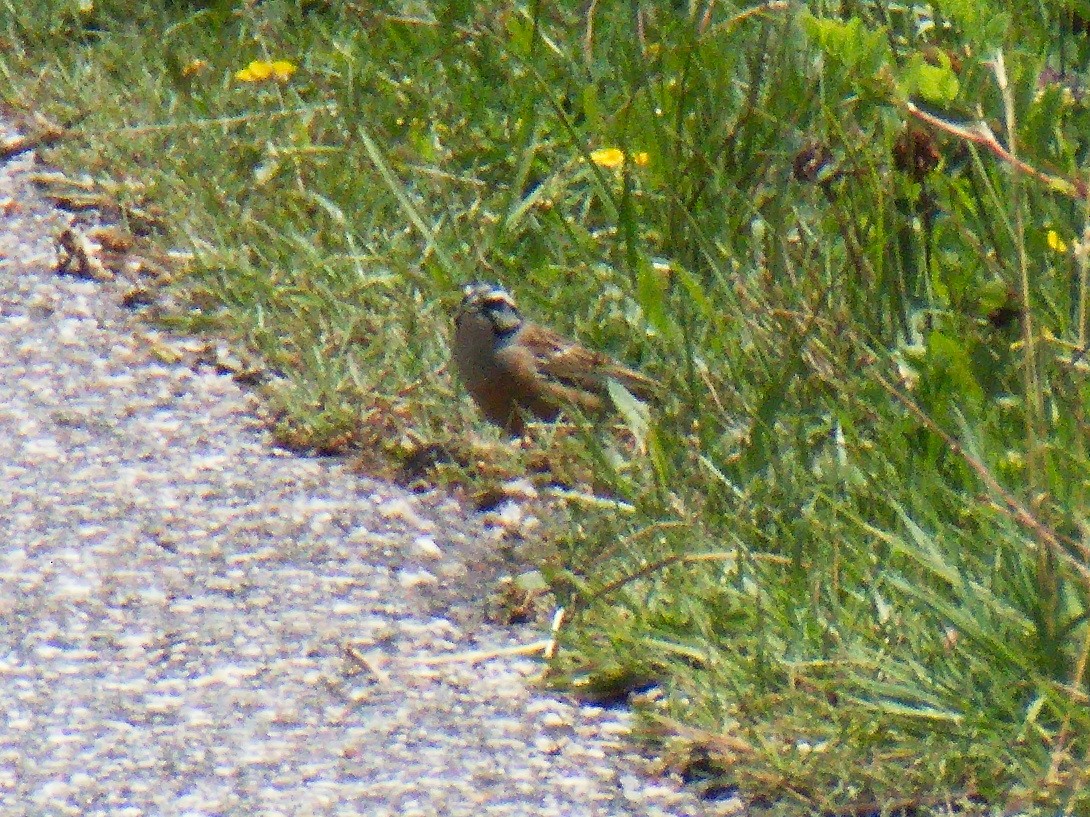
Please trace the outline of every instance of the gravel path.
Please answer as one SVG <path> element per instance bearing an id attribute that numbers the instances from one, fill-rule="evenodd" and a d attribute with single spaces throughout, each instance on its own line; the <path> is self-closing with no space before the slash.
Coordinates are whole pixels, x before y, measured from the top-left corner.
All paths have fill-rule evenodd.
<path id="1" fill-rule="evenodd" d="M 541 665 L 524 658 L 426 665 L 419 658 L 526 643 L 540 636 L 528 629 L 494 627 L 482 622 L 478 605 L 497 569 L 488 533 L 454 501 L 438 493 L 423 496 L 360 477 L 335 460 L 299 458 L 271 448 L 245 393 L 227 376 L 157 362 L 155 333 L 118 306 L 115 287 L 54 274 L 53 235 L 62 218 L 36 199 L 22 177 L 32 165 L 27 156 L 0 165 L 0 785 L 0 813 L 7 815 L 690 815 L 719 813 L 670 780 L 656 779 L 626 741 L 627 716 L 552 697 L 529 684 Z M 357 643 L 363 664 L 344 657 L 347 642 Z"/>

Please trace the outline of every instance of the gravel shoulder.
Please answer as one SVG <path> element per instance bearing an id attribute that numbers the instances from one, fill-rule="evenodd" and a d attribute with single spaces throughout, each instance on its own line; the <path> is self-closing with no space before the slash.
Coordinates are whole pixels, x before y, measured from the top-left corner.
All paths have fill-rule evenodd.
<path id="1" fill-rule="evenodd" d="M 488 531 L 443 493 L 419 495 L 353 474 L 341 460 L 300 458 L 270 447 L 250 399 L 228 376 L 159 362 L 157 334 L 120 307 L 115 287 L 55 274 L 54 233 L 65 217 L 40 202 L 24 178 L 33 161 L 25 156 L 0 164 L 0 682 L 4 722 L 0 732 L 0 812 L 6 815 L 481 815 L 689 815 L 719 813 L 671 780 L 656 778 L 627 741 L 628 716 L 551 696 L 531 685 L 542 665 L 515 655 L 478 663 L 426 663 L 422 659 L 471 650 L 505 649 L 540 637 L 530 629 L 496 627 L 483 621 L 477 603 L 501 566 Z M 363 662 L 345 657 L 346 643 L 354 644 Z"/>

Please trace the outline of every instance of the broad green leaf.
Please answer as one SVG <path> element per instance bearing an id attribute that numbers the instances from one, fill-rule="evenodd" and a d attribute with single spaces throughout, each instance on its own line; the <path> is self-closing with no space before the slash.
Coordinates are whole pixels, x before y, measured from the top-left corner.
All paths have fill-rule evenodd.
<path id="1" fill-rule="evenodd" d="M 957 97 L 960 89 L 959 81 L 950 66 L 948 57 L 940 52 L 940 59 L 946 64 L 937 66 L 926 61 L 922 54 L 914 54 L 908 65 L 901 73 L 898 83 L 902 93 L 911 97 L 919 97 L 929 103 L 940 105 L 947 105 Z"/>
<path id="2" fill-rule="evenodd" d="M 862 72 L 872 75 L 889 62 L 889 45 L 884 29 L 873 30 L 867 29 L 860 18 L 853 17 L 846 21 L 816 17 L 808 12 L 802 18 L 803 27 L 828 57 L 849 69 L 858 69 Z"/>

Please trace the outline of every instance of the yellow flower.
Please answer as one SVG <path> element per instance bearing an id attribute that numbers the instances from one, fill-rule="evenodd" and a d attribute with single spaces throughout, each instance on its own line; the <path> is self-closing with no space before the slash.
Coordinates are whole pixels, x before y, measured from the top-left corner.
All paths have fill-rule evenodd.
<path id="1" fill-rule="evenodd" d="M 259 61 L 252 61 L 247 67 L 236 72 L 235 77 L 237 80 L 245 82 L 257 82 L 268 78 L 271 74 L 267 63 Z"/>
<path id="2" fill-rule="evenodd" d="M 622 151 L 616 148 L 602 148 L 591 152 L 590 157 L 593 162 L 599 166 L 610 169 L 620 167 L 624 161 L 624 155 Z"/>
<path id="3" fill-rule="evenodd" d="M 297 66 L 289 61 L 285 60 L 276 60 L 271 63 L 271 68 L 275 79 L 282 81 L 289 79 L 297 70 Z"/>
<path id="4" fill-rule="evenodd" d="M 1068 249 L 1068 245 L 1059 235 L 1055 230 L 1048 230 L 1046 239 L 1049 248 L 1058 253 L 1066 253 Z"/>
<path id="5" fill-rule="evenodd" d="M 649 162 L 649 154 L 645 152 L 637 152 L 626 157 L 625 153 L 617 148 L 601 148 L 590 153 L 591 160 L 600 167 L 611 169 L 619 168 L 628 160 L 639 166 L 646 166 Z"/>
<path id="6" fill-rule="evenodd" d="M 274 79 L 278 81 L 286 81 L 296 72 L 297 66 L 286 60 L 269 61 L 255 60 L 250 62 L 248 66 L 236 72 L 235 79 L 244 82 L 259 82 Z"/>

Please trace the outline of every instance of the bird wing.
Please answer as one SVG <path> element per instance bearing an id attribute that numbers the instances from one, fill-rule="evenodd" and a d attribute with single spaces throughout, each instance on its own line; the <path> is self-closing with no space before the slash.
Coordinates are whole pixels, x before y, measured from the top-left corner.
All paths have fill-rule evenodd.
<path id="1" fill-rule="evenodd" d="M 541 418 L 552 418 L 562 405 L 574 405 L 585 411 L 595 412 L 601 407 L 600 388 L 589 389 L 573 378 L 557 378 L 544 369 L 542 357 L 526 345 L 511 343 L 496 354 L 502 363 L 514 401 Z"/>
<path id="2" fill-rule="evenodd" d="M 655 392 L 657 385 L 655 381 L 618 363 L 603 353 L 587 349 L 566 339 L 554 332 L 534 324 L 526 325 L 519 340 L 521 345 L 533 354 L 537 371 L 563 386 L 598 395 L 603 392 L 608 379 L 616 380 L 638 396 L 648 397 Z"/>

